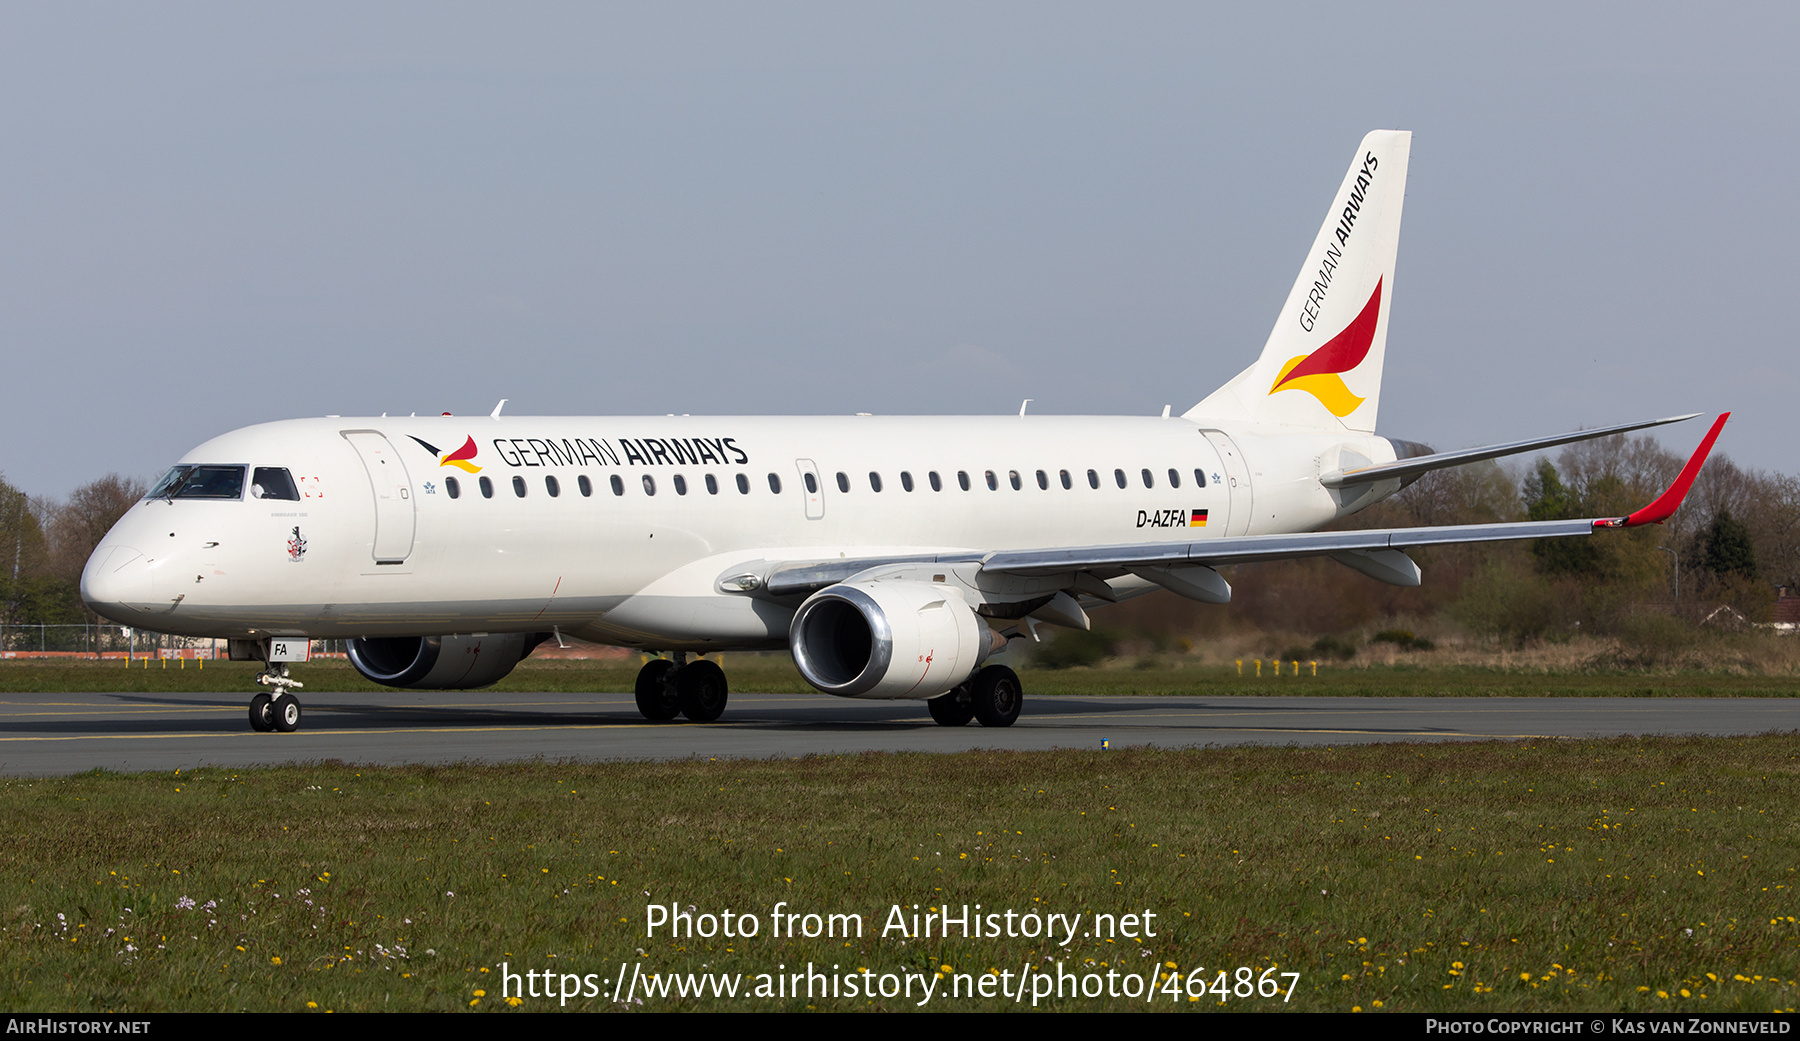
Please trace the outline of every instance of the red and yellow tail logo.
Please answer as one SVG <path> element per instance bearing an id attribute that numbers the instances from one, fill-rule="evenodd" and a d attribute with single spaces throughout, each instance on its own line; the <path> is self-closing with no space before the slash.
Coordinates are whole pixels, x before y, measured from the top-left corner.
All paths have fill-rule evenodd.
<path id="1" fill-rule="evenodd" d="M 440 466 L 455 466 L 471 474 L 478 473 L 482 468 L 470 462 L 476 455 L 479 450 L 471 435 L 462 447 L 451 453 L 444 455 L 440 462 Z"/>
<path id="2" fill-rule="evenodd" d="M 1338 334 L 1311 354 L 1294 357 L 1283 366 L 1269 393 L 1287 389 L 1298 389 L 1314 395 L 1334 416 L 1342 418 L 1354 411 L 1365 399 L 1352 393 L 1340 376 L 1362 364 L 1371 348 L 1379 316 L 1381 285 L 1379 281 L 1363 310 Z"/>

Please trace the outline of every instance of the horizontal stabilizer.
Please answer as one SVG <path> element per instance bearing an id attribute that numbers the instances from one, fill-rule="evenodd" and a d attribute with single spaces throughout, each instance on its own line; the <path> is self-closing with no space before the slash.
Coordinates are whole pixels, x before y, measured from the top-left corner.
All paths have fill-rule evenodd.
<path id="1" fill-rule="evenodd" d="M 1392 462 L 1325 474 L 1320 477 L 1320 483 L 1329 489 L 1398 479 L 1408 481 L 1431 471 L 1563 445 L 1692 419 L 1699 413 L 1657 419 L 1456 451 L 1416 456 Z"/>

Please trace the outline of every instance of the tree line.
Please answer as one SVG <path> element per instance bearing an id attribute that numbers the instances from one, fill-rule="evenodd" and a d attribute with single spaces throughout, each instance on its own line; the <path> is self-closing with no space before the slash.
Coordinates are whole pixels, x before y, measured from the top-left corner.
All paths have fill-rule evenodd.
<path id="1" fill-rule="evenodd" d="M 75 624 L 101 620 L 82 604 L 79 593 L 80 576 L 90 554 L 114 523 L 148 491 L 143 480 L 110 474 L 79 488 L 63 501 L 28 495 L 0 477 L 0 624 Z"/>

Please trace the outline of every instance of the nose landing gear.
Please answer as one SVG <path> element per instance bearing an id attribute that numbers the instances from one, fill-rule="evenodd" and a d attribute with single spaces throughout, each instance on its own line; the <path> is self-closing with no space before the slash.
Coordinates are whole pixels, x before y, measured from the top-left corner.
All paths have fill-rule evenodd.
<path id="1" fill-rule="evenodd" d="M 639 672 L 635 686 L 636 703 L 642 716 L 651 721 L 667 721 L 680 714 L 694 722 L 713 722 L 722 715 L 728 700 L 728 684 L 723 670 L 715 663 L 703 660 L 688 664 L 686 652 L 674 652 L 673 660 L 660 658 L 649 661 Z"/>
<path id="2" fill-rule="evenodd" d="M 260 732 L 293 732 L 298 729 L 302 718 L 302 709 L 292 690 L 304 688 L 304 684 L 289 675 L 289 668 L 286 662 L 266 663 L 266 669 L 256 677 L 257 683 L 274 688 L 274 693 L 260 692 L 251 699 L 249 710 L 249 720 L 253 730 Z"/>

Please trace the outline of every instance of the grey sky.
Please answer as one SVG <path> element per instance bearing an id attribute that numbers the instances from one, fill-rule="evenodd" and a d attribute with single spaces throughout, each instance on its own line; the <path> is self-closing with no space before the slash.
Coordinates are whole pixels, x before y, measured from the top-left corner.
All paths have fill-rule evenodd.
<path id="1" fill-rule="evenodd" d="M 0 473 L 29 492 L 59 495 L 110 470 L 149 477 L 200 440 L 250 422 L 304 415 L 489 411 L 504 396 L 511 414 L 992 412 L 1143 413 L 1187 408 L 1256 356 L 1360 136 L 1381 126 L 1415 131 L 1381 414 L 1382 433 L 1454 447 L 1683 412 L 1737 410 L 1720 448 L 1746 466 L 1795 472 L 1792 250 L 1797 221 L 1797 7 L 1350 5 L 1244 10 L 1245 5 L 430 5 L 5 5 L 0 11 L 0 330 L 9 393 L 0 420 Z M 1705 431 L 1696 421 L 1663 436 L 1684 454 Z"/>

